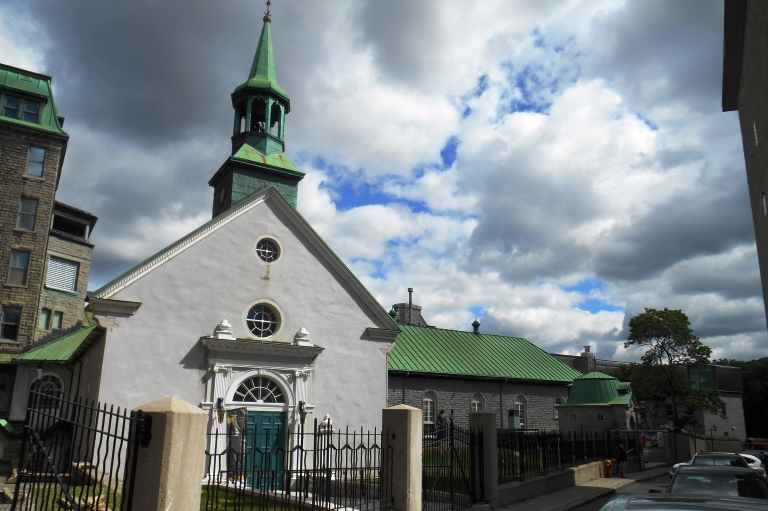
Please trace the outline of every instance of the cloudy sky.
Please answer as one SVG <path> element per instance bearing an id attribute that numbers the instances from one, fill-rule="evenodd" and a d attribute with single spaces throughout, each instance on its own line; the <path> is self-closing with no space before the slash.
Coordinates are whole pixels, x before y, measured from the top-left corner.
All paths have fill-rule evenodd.
<path id="1" fill-rule="evenodd" d="M 638 360 L 641 353 L 623 350 L 628 319 L 647 307 L 684 309 L 696 333 L 721 357 L 748 359 L 764 356 L 768 344 L 737 113 L 721 113 L 722 0 L 616 1 L 352 1 L 275 0 L 272 26 L 279 81 L 292 98 L 285 131 L 289 157 L 307 174 L 300 187 L 299 209 L 386 308 L 406 299 L 411 286 L 429 324 L 464 329 L 477 317 L 484 331 L 525 337 L 548 351 L 576 354 L 589 343 L 599 358 Z M 0 0 L 0 61 L 53 76 L 55 98 L 71 136 L 58 198 L 99 216 L 92 240 L 96 246 L 90 286 L 92 290 L 211 218 L 212 190 L 206 182 L 229 155 L 232 113 L 229 93 L 246 79 L 262 25 L 263 3 L 251 0 L 120 1 Z"/>

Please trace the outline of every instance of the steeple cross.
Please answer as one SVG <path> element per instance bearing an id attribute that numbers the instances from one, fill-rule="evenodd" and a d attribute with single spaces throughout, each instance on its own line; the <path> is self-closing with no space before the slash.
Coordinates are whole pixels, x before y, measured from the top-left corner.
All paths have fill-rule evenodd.
<path id="1" fill-rule="evenodd" d="M 271 0 L 267 0 L 266 3 L 267 7 L 267 11 L 265 13 L 266 16 L 270 16 L 270 12 Z"/>

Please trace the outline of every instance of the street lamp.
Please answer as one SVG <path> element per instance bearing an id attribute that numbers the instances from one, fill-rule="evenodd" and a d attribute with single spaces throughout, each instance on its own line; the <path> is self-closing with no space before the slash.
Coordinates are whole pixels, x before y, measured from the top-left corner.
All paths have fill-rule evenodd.
<path id="1" fill-rule="evenodd" d="M 714 452 L 714 432 L 717 431 L 717 425 L 715 424 L 716 425 L 712 425 L 710 429 L 711 437 L 711 452 Z"/>
<path id="2" fill-rule="evenodd" d="M 217 414 L 218 422 L 221 424 L 224 420 L 225 413 L 225 409 L 223 403 L 223 397 L 222 399 L 221 397 L 217 399 L 216 407 L 215 407 Z"/>
<path id="3" fill-rule="evenodd" d="M 298 409 L 300 417 L 302 427 L 305 423 L 307 412 L 304 401 L 299 401 L 299 405 Z"/>

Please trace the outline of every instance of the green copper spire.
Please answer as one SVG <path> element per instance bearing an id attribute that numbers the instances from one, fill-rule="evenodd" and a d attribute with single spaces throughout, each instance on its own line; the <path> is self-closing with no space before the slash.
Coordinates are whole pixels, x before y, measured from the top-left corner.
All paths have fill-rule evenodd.
<path id="1" fill-rule="evenodd" d="M 271 17 L 268 9 L 263 19 L 264 24 L 251 68 L 248 80 L 237 87 L 231 95 L 234 114 L 231 155 L 208 183 L 215 189 L 213 215 L 216 216 L 236 205 L 267 186 L 273 186 L 295 209 L 297 205 L 298 183 L 305 176 L 285 155 L 284 127 L 286 114 L 290 111 L 290 100 L 284 89 L 277 83 L 271 35 Z"/>
<path id="2" fill-rule="evenodd" d="M 248 80 L 236 88 L 235 93 L 246 88 L 270 91 L 281 97 L 286 103 L 286 112 L 290 112 L 290 101 L 288 96 L 284 89 L 278 84 L 276 76 L 274 54 L 272 45 L 271 30 L 271 16 L 267 13 L 263 19 L 264 23 L 257 48 L 250 71 Z"/>

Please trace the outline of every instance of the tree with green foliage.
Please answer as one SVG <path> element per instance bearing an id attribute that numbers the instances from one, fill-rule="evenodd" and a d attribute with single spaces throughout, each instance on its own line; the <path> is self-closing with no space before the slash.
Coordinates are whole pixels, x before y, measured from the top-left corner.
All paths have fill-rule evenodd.
<path id="1" fill-rule="evenodd" d="M 715 364 L 738 367 L 742 368 L 743 404 L 747 436 L 754 438 L 768 438 L 768 356 L 758 359 L 744 362 L 732 359 L 722 359 L 714 361 Z"/>
<path id="2" fill-rule="evenodd" d="M 670 397 L 673 415 L 673 428 L 678 431 L 690 425 L 696 425 L 695 412 L 699 411 L 721 415 L 725 415 L 725 404 L 714 389 L 695 389 L 688 375 L 688 367 L 693 366 L 699 367 L 709 364 L 712 350 L 701 342 L 690 327 L 688 316 L 680 310 L 659 310 L 646 308 L 644 312 L 630 319 L 628 340 L 624 344 L 624 348 L 645 348 L 641 365 L 633 371 L 633 391 L 637 385 L 637 393 L 646 399 L 662 399 L 666 396 Z"/>

